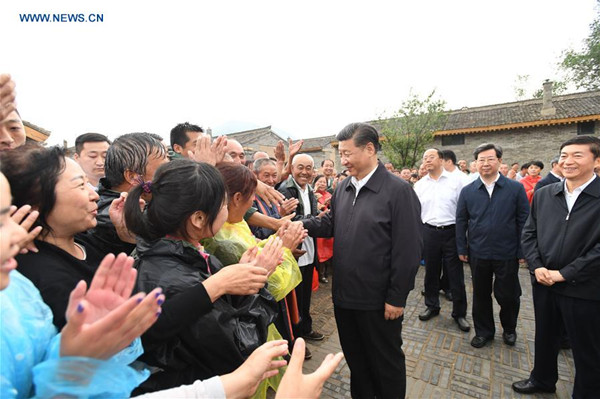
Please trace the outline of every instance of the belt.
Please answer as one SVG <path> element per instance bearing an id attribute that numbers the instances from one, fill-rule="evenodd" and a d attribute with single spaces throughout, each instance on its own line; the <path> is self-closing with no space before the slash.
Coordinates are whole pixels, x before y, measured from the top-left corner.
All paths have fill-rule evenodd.
<path id="1" fill-rule="evenodd" d="M 453 224 L 442 226 L 436 226 L 425 223 L 424 226 L 425 226 L 432 229 L 439 230 L 446 230 L 453 229 L 455 228 L 455 224 Z"/>

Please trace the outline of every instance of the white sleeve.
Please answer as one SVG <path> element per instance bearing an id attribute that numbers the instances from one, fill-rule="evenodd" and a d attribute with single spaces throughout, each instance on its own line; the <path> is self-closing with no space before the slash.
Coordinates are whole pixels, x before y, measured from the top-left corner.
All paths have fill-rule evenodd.
<path id="1" fill-rule="evenodd" d="M 179 387 L 155 392 L 134 397 L 137 399 L 206 399 L 217 399 L 226 398 L 223 386 L 220 377 L 216 376 L 204 381 L 197 380 L 191 385 L 183 385 Z"/>

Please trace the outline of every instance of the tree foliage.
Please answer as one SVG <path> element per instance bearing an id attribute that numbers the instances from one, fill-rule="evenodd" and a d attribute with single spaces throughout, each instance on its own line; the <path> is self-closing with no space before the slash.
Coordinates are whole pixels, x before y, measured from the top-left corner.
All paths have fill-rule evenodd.
<path id="1" fill-rule="evenodd" d="M 446 102 L 440 99 L 434 99 L 435 90 L 423 99 L 411 92 L 399 109 L 389 116 L 381 115 L 377 122 L 380 132 L 384 138 L 382 142 L 384 154 L 396 168 L 401 167 L 414 167 L 421 158 L 424 151 L 433 141 L 433 133 L 444 126 L 447 116 L 445 109 Z"/>
<path id="2" fill-rule="evenodd" d="M 569 81 L 573 83 L 577 89 L 581 89 L 593 90 L 600 89 L 600 14 L 598 14 L 590 26 L 591 31 L 588 37 L 584 41 L 584 45 L 582 51 L 578 52 L 572 49 L 568 50 L 563 53 L 563 58 L 559 66 L 567 73 Z M 597 6 L 600 13 L 600 0 Z"/>

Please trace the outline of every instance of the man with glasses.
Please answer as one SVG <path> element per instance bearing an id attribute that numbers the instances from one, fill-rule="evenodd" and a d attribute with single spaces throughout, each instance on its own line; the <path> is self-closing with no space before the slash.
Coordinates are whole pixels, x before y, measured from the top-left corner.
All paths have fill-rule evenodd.
<path id="1" fill-rule="evenodd" d="M 529 212 L 529 206 L 523 185 L 498 173 L 502 160 L 502 148 L 493 144 L 482 144 L 476 148 L 474 152 L 479 178 L 465 187 L 461 192 L 458 202 L 456 214 L 456 240 L 459 257 L 462 262 L 470 262 L 472 273 L 473 295 L 472 315 L 476 334 L 470 344 L 476 348 L 481 348 L 494 339 L 495 331 L 492 297 L 492 286 L 494 296 L 500 307 L 500 320 L 503 330 L 502 337 L 506 345 L 514 346 L 516 339 L 516 327 L 520 304 L 521 289 L 518 276 L 519 260 L 523 261 L 523 255 L 520 244 L 520 236 Z"/>
<path id="2" fill-rule="evenodd" d="M 424 247 L 424 257 L 426 270 L 425 277 L 425 301 L 426 309 L 419 316 L 419 320 L 426 321 L 438 315 L 440 311 L 439 293 L 442 264 L 446 267 L 453 306 L 452 315 L 460 330 L 467 332 L 471 329 L 466 319 L 467 303 L 464 281 L 463 266 L 458 257 L 456 245 L 455 226 L 456 208 L 460 192 L 463 187 L 463 181 L 450 173 L 443 168 L 443 153 L 437 149 L 427 149 L 423 156 L 423 166 L 428 173 L 414 185 L 414 189 L 420 201 Z"/>

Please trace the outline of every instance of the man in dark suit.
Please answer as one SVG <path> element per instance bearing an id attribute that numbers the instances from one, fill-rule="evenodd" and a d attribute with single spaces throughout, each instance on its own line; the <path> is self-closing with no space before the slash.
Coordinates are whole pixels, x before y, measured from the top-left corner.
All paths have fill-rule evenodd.
<path id="1" fill-rule="evenodd" d="M 537 183 L 534 189 L 536 191 L 545 186 L 551 184 L 562 181 L 563 177 L 561 169 L 559 163 L 559 157 L 554 157 L 551 162 L 551 171 L 542 179 Z"/>
<path id="2" fill-rule="evenodd" d="M 600 202 L 600 178 L 595 175 L 594 168 L 600 168 L 600 139 L 592 136 L 577 136 L 561 144 L 559 164 L 562 168 L 565 179 L 564 183 L 557 183 L 541 188 L 534 196 L 531 211 L 524 228 L 522 238 L 522 247 L 532 275 L 532 287 L 535 315 L 535 352 L 534 367 L 528 379 L 513 383 L 513 390 L 520 393 L 553 392 L 558 378 L 557 359 L 560 343 L 560 325 L 563 321 L 571 342 L 576 372 L 572 398 L 597 398 L 600 392 L 600 315 Z"/>
<path id="3" fill-rule="evenodd" d="M 339 184 L 331 200 L 331 210 L 322 217 L 302 220 L 310 235 L 320 237 L 335 237 L 333 262 L 335 271 L 332 290 L 335 316 L 342 349 L 351 372 L 351 393 L 353 398 L 404 398 L 406 389 L 406 369 L 401 337 L 403 316 L 408 294 L 413 287 L 416 273 L 421 257 L 422 244 L 419 200 L 410 185 L 386 170 L 383 164 L 377 160 L 377 153 L 380 149 L 378 134 L 373 126 L 362 123 L 354 123 L 345 127 L 337 136 L 342 164 L 351 176 Z"/>
<path id="4" fill-rule="evenodd" d="M 521 289 L 518 276 L 519 262 L 523 257 L 520 244 L 520 235 L 529 213 L 529 206 L 523 185 L 500 174 L 499 170 L 502 160 L 502 148 L 493 144 L 482 144 L 475 149 L 474 154 L 479 174 L 479 178 L 462 189 L 459 197 L 456 214 L 456 240 L 460 261 L 469 262 L 472 270 L 473 298 L 472 313 L 476 334 L 470 344 L 479 349 L 494 338 L 495 330 L 492 299 L 492 285 L 495 298 L 500 306 L 500 320 L 504 331 L 502 335 L 505 344 L 513 346 L 516 340 L 516 327 L 520 304 Z"/>

